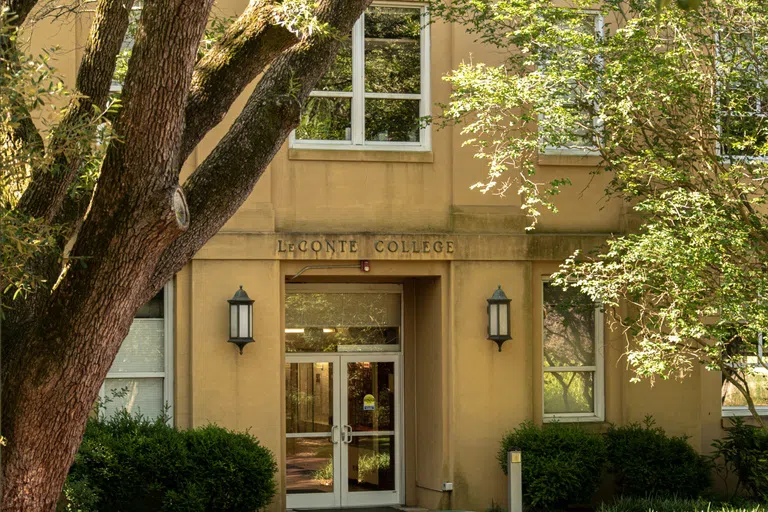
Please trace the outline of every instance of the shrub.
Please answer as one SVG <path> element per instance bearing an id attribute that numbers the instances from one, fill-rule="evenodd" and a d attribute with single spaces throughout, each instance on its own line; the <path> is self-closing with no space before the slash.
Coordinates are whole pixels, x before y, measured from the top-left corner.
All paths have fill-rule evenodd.
<path id="1" fill-rule="evenodd" d="M 153 421 L 123 411 L 107 419 L 97 418 L 89 420 L 83 441 L 70 470 L 65 491 L 69 510 L 86 512 L 95 510 L 120 512 L 145 511 L 256 511 L 269 503 L 276 492 L 274 477 L 277 468 L 272 454 L 248 433 L 236 433 L 213 425 L 191 430 L 177 430 L 167 425 L 163 418 Z"/>
<path id="2" fill-rule="evenodd" d="M 753 505 L 739 506 L 727 504 L 720 504 L 712 503 L 699 499 L 694 500 L 674 498 L 670 499 L 640 498 L 634 498 L 624 497 L 609 505 L 604 504 L 598 510 L 598 512 L 768 512 L 768 509 L 761 505 Z"/>
<path id="3" fill-rule="evenodd" d="M 714 457 L 718 462 L 718 472 L 735 473 L 738 478 L 739 486 L 744 488 L 752 498 L 768 503 L 768 430 L 745 424 L 741 418 L 733 418 L 731 426 L 725 428 L 726 434 L 724 438 L 715 441 L 712 446 L 715 448 Z"/>
<path id="4" fill-rule="evenodd" d="M 685 437 L 668 437 L 663 429 L 655 427 L 652 419 L 647 417 L 643 426 L 637 423 L 621 427 L 611 426 L 606 435 L 609 468 L 616 476 L 618 493 L 625 496 L 690 497 L 699 496 L 711 483 L 711 464 L 694 450 Z"/>
<path id="5" fill-rule="evenodd" d="M 560 508 L 568 505 L 589 503 L 599 484 L 606 457 L 604 441 L 600 435 L 589 432 L 577 426 L 555 423 L 540 427 L 536 426 L 531 422 L 526 422 L 504 436 L 498 458 L 503 470 L 507 473 L 507 451 L 517 448 L 523 452 L 522 461 L 523 499 L 526 505 L 534 509 L 545 510 Z"/>

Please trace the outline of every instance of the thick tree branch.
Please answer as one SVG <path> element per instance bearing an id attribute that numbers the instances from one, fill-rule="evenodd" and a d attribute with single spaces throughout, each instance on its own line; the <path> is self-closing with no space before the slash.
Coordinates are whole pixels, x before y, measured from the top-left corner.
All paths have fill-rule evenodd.
<path id="1" fill-rule="evenodd" d="M 28 186 L 18 204 L 17 210 L 26 215 L 44 219 L 49 222 L 55 217 L 70 186 L 76 177 L 88 148 L 81 144 L 72 146 L 72 139 L 83 138 L 80 132 L 97 111 L 103 111 L 106 104 L 119 50 L 127 29 L 133 0 L 100 0 L 97 7 L 95 17 L 76 82 L 76 97 L 72 100 L 64 117 L 57 127 L 49 149 L 54 159 L 52 168 L 36 169 Z"/>
<path id="2" fill-rule="evenodd" d="M 123 109 L 114 126 L 118 139 L 109 145 L 93 201 L 72 252 L 74 262 L 49 297 L 45 312 L 24 336 L 3 345 L 2 385 L 3 389 L 3 434 L 13 441 L 3 451 L 3 510 L 53 510 L 100 387 L 142 301 L 144 290 L 162 252 L 181 231 L 176 215 L 177 162 L 184 120 L 184 109 L 195 63 L 198 45 L 214 0 L 159 0 L 145 4 L 123 92 Z M 41 471 L 41 461 L 54 461 L 46 471 Z M 40 495 L 30 496 L 29 489 L 35 489 Z"/>
<path id="3" fill-rule="evenodd" d="M 289 134 L 298 124 L 302 106 L 317 82 L 330 67 L 341 43 L 340 38 L 314 35 L 301 44 L 295 46 L 274 62 L 261 78 L 245 107 L 229 131 L 212 152 L 184 184 L 191 216 L 189 229 L 166 250 L 157 267 L 147 299 L 166 282 L 215 234 L 243 203 L 266 168 Z M 317 18 L 339 34 L 348 34 L 371 0 L 324 0 L 318 9 Z"/>
<path id="4" fill-rule="evenodd" d="M 283 26 L 276 24 L 273 15 L 273 3 L 251 0 L 247 8 L 196 66 L 186 107 L 186 122 L 179 161 L 183 163 L 206 134 L 222 120 L 235 100 L 250 83 L 282 52 L 299 41 L 299 37 Z"/>

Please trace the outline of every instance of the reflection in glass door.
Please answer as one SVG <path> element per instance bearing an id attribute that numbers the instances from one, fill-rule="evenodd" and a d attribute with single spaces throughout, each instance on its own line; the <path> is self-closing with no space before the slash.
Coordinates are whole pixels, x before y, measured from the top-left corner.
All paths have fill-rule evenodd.
<path id="1" fill-rule="evenodd" d="M 398 483 L 400 478 L 399 443 L 399 432 L 398 367 L 397 356 L 341 356 L 344 372 L 343 387 L 346 395 L 342 415 L 343 446 L 341 455 L 343 462 L 342 500 L 344 506 L 349 506 L 399 503 Z"/>
<path id="2" fill-rule="evenodd" d="M 400 432 L 401 418 L 401 288 L 396 285 L 355 286 L 347 285 L 295 285 L 286 288 L 285 332 L 286 360 L 285 368 L 286 474 L 287 508 L 312 508 L 400 504 L 403 473 Z"/>
<path id="3" fill-rule="evenodd" d="M 340 491 L 338 484 L 340 469 L 334 462 L 340 458 L 339 427 L 333 420 L 339 417 L 338 387 L 335 383 L 334 374 L 339 365 L 331 361 L 318 361 L 314 358 L 309 359 L 299 358 L 285 364 L 286 384 L 286 488 L 288 495 L 293 497 L 291 507 L 327 507 L 338 506 Z"/>

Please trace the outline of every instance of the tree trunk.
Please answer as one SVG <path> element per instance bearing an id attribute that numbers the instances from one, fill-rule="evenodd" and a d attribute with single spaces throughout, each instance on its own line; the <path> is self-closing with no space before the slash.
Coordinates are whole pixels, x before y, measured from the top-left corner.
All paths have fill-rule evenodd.
<path id="1" fill-rule="evenodd" d="M 272 62 L 236 123 L 192 181 L 179 188 L 179 170 L 186 154 L 228 108 L 249 80 L 228 78 L 234 85 L 218 96 L 203 94 L 232 73 L 242 72 L 237 58 L 216 67 L 206 60 L 189 96 L 198 46 L 213 0 L 160 0 L 146 2 L 123 90 L 122 106 L 114 126 L 118 139 L 109 144 L 96 190 L 58 285 L 14 304 L 13 320 L 2 327 L 2 433 L 9 441 L 3 452 L 2 511 L 53 511 L 101 386 L 139 307 L 162 287 L 240 206 L 298 120 L 302 102 L 330 65 L 341 41 L 323 34 L 305 38 L 299 49 L 284 50 L 294 37 L 262 21 L 247 30 L 237 23 L 232 30 L 253 40 L 231 45 L 249 60 L 255 53 L 262 57 L 244 71 L 252 77 L 268 62 Z M 320 20 L 344 35 L 371 0 L 322 0 L 316 10 Z M 41 191 L 51 186 L 49 173 L 41 173 Z M 46 216 L 61 216 L 62 206 L 52 205 Z M 295 90 L 296 77 L 301 77 L 299 91 Z M 239 155 L 234 163 L 226 155 Z M 187 207 L 186 192 L 192 200 Z"/>

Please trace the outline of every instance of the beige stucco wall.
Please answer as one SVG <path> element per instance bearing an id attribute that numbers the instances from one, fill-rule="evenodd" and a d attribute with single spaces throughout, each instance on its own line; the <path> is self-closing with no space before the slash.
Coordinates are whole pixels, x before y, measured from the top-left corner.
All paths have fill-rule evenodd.
<path id="1" fill-rule="evenodd" d="M 432 130 L 432 152 L 333 151 L 281 149 L 247 201 L 216 237 L 176 276 L 175 298 L 174 419 L 182 429 L 212 423 L 254 433 L 276 456 L 281 468 L 285 457 L 283 301 L 285 280 L 309 264 L 337 264 L 371 260 L 370 274 L 352 268 L 316 269 L 301 278 L 310 281 L 403 283 L 405 299 L 405 499 L 408 505 L 483 510 L 495 502 L 505 506 L 504 477 L 495 459 L 501 435 L 525 420 L 541 421 L 541 279 L 576 249 L 591 248 L 623 227 L 622 204 L 603 201 L 604 176 L 590 176 L 597 162 L 591 157 L 541 157 L 539 170 L 541 178 L 568 176 L 574 185 L 557 198 L 560 214 L 545 213 L 533 235 L 523 232 L 527 223 L 514 192 L 504 197 L 469 190 L 469 186 L 485 177 L 486 168 L 462 143 L 458 129 Z M 687 434 L 695 448 L 706 451 L 712 439 L 721 435 L 718 374 L 699 370 L 682 381 L 633 384 L 621 356 L 625 342 L 619 333 L 607 333 L 605 353 L 606 422 L 623 423 L 642 420 L 649 413 L 672 434 Z M 498 62 L 500 55 L 473 42 L 462 27 L 436 23 L 431 32 L 431 94 L 434 102 L 446 102 L 450 89 L 440 77 L 464 60 Z M 54 57 L 60 72 L 71 82 L 87 35 L 87 16 L 74 21 L 36 27 L 31 43 L 32 51 L 57 44 L 64 49 Z M 255 301 L 254 343 L 246 347 L 242 357 L 227 340 L 227 301 L 241 283 Z M 495 344 L 485 339 L 487 299 L 500 283 L 512 301 L 512 338 L 499 354 Z M 356 239 L 359 252 L 279 251 L 279 241 Z M 454 243 L 454 251 L 426 254 L 377 252 L 377 240 Z M 184 166 L 183 179 L 210 152 L 245 102 L 244 93 L 222 124 L 206 137 Z M 241 11 L 246 0 L 219 0 L 217 8 L 227 15 Z M 282 489 L 270 510 L 284 508 Z M 442 482 L 454 482 L 453 493 L 440 492 Z"/>

